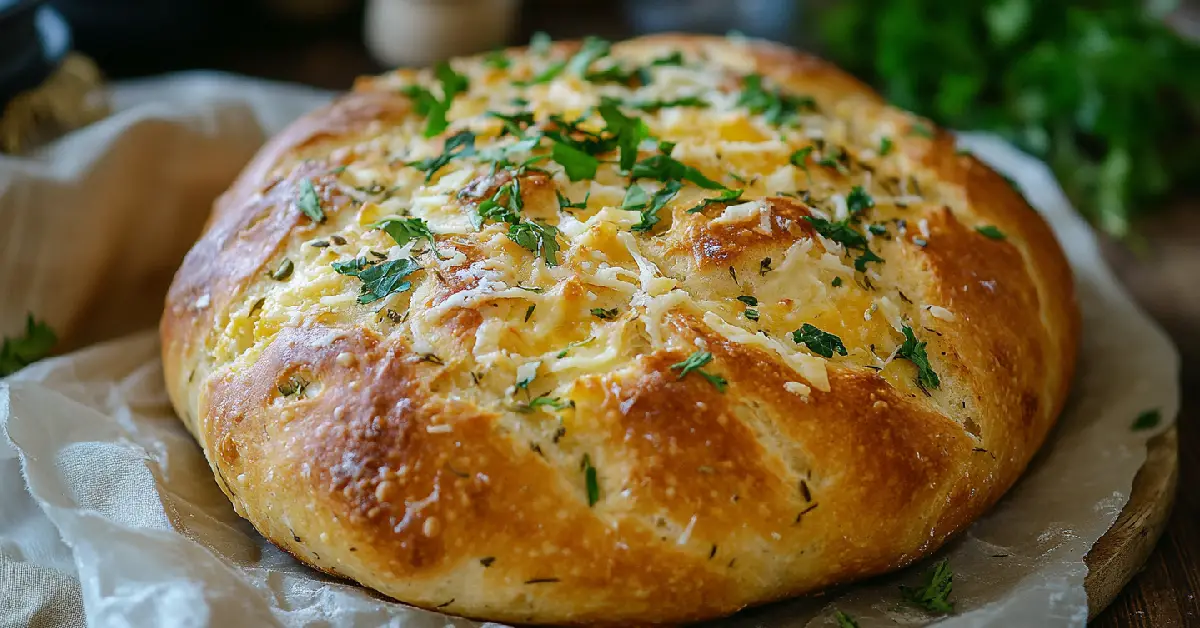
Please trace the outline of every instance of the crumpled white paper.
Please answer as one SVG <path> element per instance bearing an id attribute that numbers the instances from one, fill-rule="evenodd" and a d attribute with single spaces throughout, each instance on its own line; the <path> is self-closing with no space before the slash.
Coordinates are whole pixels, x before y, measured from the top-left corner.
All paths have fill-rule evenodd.
<path id="1" fill-rule="evenodd" d="M 304 567 L 263 539 L 236 514 L 214 482 L 200 451 L 173 415 L 162 380 L 156 331 L 146 331 L 34 365 L 0 384 L 0 625 L 182 627 L 221 626 L 478 626 L 473 622 L 407 607 Z M 118 86 L 113 92 L 118 113 L 31 158 L 0 158 L 0 332 L 19 332 L 27 310 L 49 320 L 73 348 L 155 324 L 171 274 L 203 224 L 209 206 L 263 140 L 301 113 L 328 100 L 328 93 L 220 75 L 194 74 Z M 1145 458 L 1145 441 L 1172 421 L 1178 409 L 1178 357 L 1166 337 L 1134 305 L 1104 265 L 1092 233 L 1071 208 L 1045 166 L 991 136 L 965 135 L 962 143 L 1017 181 L 1031 202 L 1048 218 L 1069 254 L 1085 319 L 1079 373 L 1066 414 L 1027 474 L 997 507 L 939 554 L 952 562 L 958 615 L 941 621 L 940 626 L 1082 626 L 1087 619 L 1083 556 L 1114 520 L 1128 498 L 1133 477 Z M 816 597 L 753 609 L 713 624 L 730 627 L 835 626 L 834 609 L 850 613 L 862 627 L 922 624 L 935 619 L 899 605 L 896 585 L 918 580 L 922 566 Z M 1139 411 L 1160 408 L 1165 421 L 1157 431 L 1133 432 L 1129 426 Z"/>

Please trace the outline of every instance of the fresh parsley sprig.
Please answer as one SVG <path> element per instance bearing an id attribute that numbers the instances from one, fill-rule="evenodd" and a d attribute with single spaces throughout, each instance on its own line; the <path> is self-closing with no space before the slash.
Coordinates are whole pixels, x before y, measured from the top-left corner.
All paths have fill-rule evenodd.
<path id="1" fill-rule="evenodd" d="M 723 393 L 726 389 L 728 383 L 726 379 L 718 375 L 707 372 L 701 368 L 710 363 L 713 359 L 712 353 L 707 351 L 697 351 L 684 360 L 671 366 L 671 370 L 679 371 L 678 379 L 681 380 L 691 372 L 695 372 L 709 381 L 718 391 Z"/>
<path id="2" fill-rule="evenodd" d="M 927 342 L 918 341 L 912 328 L 903 324 L 902 329 L 905 339 L 901 347 L 897 350 L 896 357 L 908 360 L 918 368 L 917 384 L 924 390 L 937 389 L 940 384 L 940 378 L 930 364 L 926 349 Z"/>
<path id="3" fill-rule="evenodd" d="M 923 575 L 923 585 L 915 587 L 900 586 L 902 599 L 908 604 L 931 613 L 940 614 L 946 614 L 954 611 L 954 603 L 948 599 L 953 589 L 953 573 L 949 566 L 948 560 L 944 559 L 937 563 Z"/>
<path id="4" fill-rule="evenodd" d="M 5 337 L 0 348 L 0 378 L 9 375 L 48 356 L 58 339 L 53 330 L 45 323 L 34 318 L 32 314 L 27 314 L 25 330 L 21 336 L 13 337 Z"/>

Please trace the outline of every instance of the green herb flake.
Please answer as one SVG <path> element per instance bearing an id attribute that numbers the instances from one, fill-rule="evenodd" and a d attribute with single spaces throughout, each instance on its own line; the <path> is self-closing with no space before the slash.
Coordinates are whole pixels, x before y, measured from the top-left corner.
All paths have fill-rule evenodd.
<path id="1" fill-rule="evenodd" d="M 850 194 L 846 197 L 848 211 L 852 216 L 856 216 L 876 206 L 874 200 L 865 190 L 862 185 L 857 185 L 852 188 Z"/>
<path id="2" fill-rule="evenodd" d="M 367 304 L 384 298 L 394 293 L 403 292 L 411 288 L 411 282 L 405 278 L 421 268 L 415 261 L 409 258 L 382 262 L 362 257 L 351 260 L 335 262 L 330 266 L 340 274 L 359 278 L 362 282 L 357 302 L 361 304 Z"/>
<path id="3" fill-rule="evenodd" d="M 979 233 L 990 239 L 1000 241 L 1007 240 L 1007 235 L 994 225 L 978 226 L 975 230 Z"/>
<path id="4" fill-rule="evenodd" d="M 1140 413 L 1135 419 L 1131 426 L 1134 431 L 1138 431 L 1152 429 L 1158 426 L 1161 421 L 1161 412 L 1157 409 L 1151 409 Z"/>
<path id="5" fill-rule="evenodd" d="M 311 180 L 309 179 L 303 179 L 300 183 L 300 195 L 297 206 L 300 211 L 314 222 L 322 224 L 325 220 L 325 214 L 322 208 L 319 197 Z"/>
<path id="6" fill-rule="evenodd" d="M 582 341 L 577 341 L 568 343 L 567 347 L 559 351 L 556 355 L 557 358 L 561 359 L 566 357 L 571 349 L 587 345 L 594 341 L 594 337 L 590 337 Z"/>
<path id="7" fill-rule="evenodd" d="M 659 212 L 678 193 L 683 184 L 678 181 L 668 181 L 665 186 L 654 194 L 650 201 L 649 206 L 641 209 L 641 220 L 630 228 L 633 232 L 648 232 L 660 221 Z M 635 185 L 632 187 L 640 187 Z"/>
<path id="8" fill-rule="evenodd" d="M 789 159 L 790 163 L 795 166 L 804 169 L 807 173 L 807 161 L 814 150 L 814 146 L 806 146 L 793 152 Z"/>
<path id="9" fill-rule="evenodd" d="M 533 314 L 536 307 L 536 305 L 530 305 L 527 309 L 524 316 L 524 322 L 528 322 Z"/>
<path id="10" fill-rule="evenodd" d="M 847 614 L 841 611 L 835 611 L 834 617 L 838 624 L 838 628 L 859 628 L 857 621 Z"/>
<path id="11" fill-rule="evenodd" d="M 395 241 L 398 246 L 403 246 L 415 240 L 426 240 L 432 247 L 435 242 L 433 234 L 423 219 L 419 218 L 387 218 L 378 222 L 373 226 L 388 234 Z"/>
<path id="12" fill-rule="evenodd" d="M 610 42 L 597 37 L 586 37 L 579 51 L 567 63 L 566 70 L 578 76 L 585 76 L 591 64 L 609 54 L 611 47 Z"/>
<path id="13" fill-rule="evenodd" d="M 913 588 L 900 586 L 901 594 L 903 601 L 915 607 L 931 613 L 942 614 L 953 612 L 954 608 L 954 603 L 948 600 L 953 588 L 953 574 L 946 558 L 937 563 L 923 575 L 923 585 Z"/>
<path id="14" fill-rule="evenodd" d="M 514 410 L 521 413 L 526 414 L 532 413 L 541 408 L 546 408 L 557 411 L 565 409 L 572 406 L 571 401 L 564 401 L 560 398 L 556 397 L 549 397 L 547 393 L 531 400 L 526 403 L 520 403 L 515 406 Z"/>
<path id="15" fill-rule="evenodd" d="M 834 287 L 839 287 L 843 285 L 843 281 L 841 277 L 837 276 L 831 281 L 831 285 Z"/>
<path id="16" fill-rule="evenodd" d="M 511 61 L 504 50 L 496 50 L 487 54 L 484 60 L 484 64 L 488 67 L 495 69 L 504 70 L 508 69 L 511 65 Z"/>
<path id="17" fill-rule="evenodd" d="M 888 233 L 886 225 L 877 223 L 868 225 L 868 231 L 874 235 L 879 236 L 885 235 Z"/>
<path id="18" fill-rule="evenodd" d="M 629 106 L 635 109 L 648 112 L 655 112 L 665 108 L 687 107 L 694 108 L 707 108 L 711 105 L 700 96 L 686 96 L 668 100 L 658 100 L 642 101 L 631 103 Z"/>
<path id="19" fill-rule="evenodd" d="M 889 137 L 885 136 L 881 138 L 878 152 L 880 157 L 884 157 L 891 153 L 894 147 L 893 140 Z"/>
<path id="20" fill-rule="evenodd" d="M 750 320 L 754 321 L 758 321 L 760 317 L 759 311 L 752 309 L 748 309 L 744 311 L 745 317 Z"/>
<path id="21" fill-rule="evenodd" d="M 556 195 L 558 199 L 560 210 L 577 209 L 586 209 L 590 198 L 590 189 L 585 195 L 584 199 L 581 201 L 573 204 L 568 197 L 560 191 L 556 189 Z"/>
<path id="22" fill-rule="evenodd" d="M 674 364 L 669 368 L 679 371 L 678 380 L 682 380 L 687 375 L 692 372 L 695 372 L 709 381 L 718 391 L 723 393 L 727 387 L 727 381 L 721 376 L 709 373 L 700 368 L 710 363 L 713 359 L 711 352 L 703 351 L 697 351 L 681 362 Z"/>
<path id="23" fill-rule="evenodd" d="M 437 157 L 408 163 L 408 165 L 422 171 L 426 172 L 425 182 L 429 182 L 436 174 L 442 168 L 455 158 L 473 156 L 475 152 L 475 134 L 468 130 L 464 130 L 446 139 L 443 146 L 443 153 Z"/>
<path id="24" fill-rule="evenodd" d="M 557 254 L 560 248 L 557 238 L 558 231 L 555 227 L 540 222 L 526 221 L 510 225 L 508 236 L 511 240 L 526 249 L 542 257 L 548 266 L 558 266 Z"/>
<path id="25" fill-rule="evenodd" d="M 737 300 L 747 305 L 752 307 L 757 306 L 759 302 L 756 297 L 748 295 L 742 295 L 735 298 L 738 299 Z"/>
<path id="26" fill-rule="evenodd" d="M 791 121 L 803 111 L 816 111 L 816 103 L 812 98 L 792 96 L 781 91 L 768 89 L 763 86 L 763 76 L 756 74 L 751 74 L 744 78 L 742 91 L 737 102 L 738 106 L 746 106 L 752 113 L 762 114 L 767 122 L 774 125 L 781 125 Z"/>
<path id="27" fill-rule="evenodd" d="M 636 163 L 631 170 L 631 178 L 636 181 L 643 178 L 664 181 L 679 181 L 686 180 L 706 189 L 727 191 L 726 187 L 719 183 L 708 178 L 697 169 L 671 158 L 668 154 L 660 153 Z"/>
<path id="28" fill-rule="evenodd" d="M 594 467 L 588 454 L 584 454 L 582 461 L 582 465 L 585 475 L 585 483 L 589 508 L 592 507 L 599 501 L 600 496 L 600 492 L 596 468 Z"/>
<path id="29" fill-rule="evenodd" d="M 848 352 L 842 341 L 838 336 L 824 331 L 806 322 L 800 329 L 792 332 L 792 337 L 794 342 L 805 345 L 810 351 L 827 359 L 832 358 L 835 352 L 842 356 L 847 356 Z"/>
<path id="30" fill-rule="evenodd" d="M 552 150 L 552 159 L 563 166 L 569 179 L 575 181 L 590 179 L 595 177 L 599 162 L 597 158 L 567 143 L 561 142 L 556 142 Z"/>
<path id="31" fill-rule="evenodd" d="M 927 342 L 918 342 L 911 327 L 905 324 L 901 329 L 905 337 L 905 341 L 896 352 L 896 357 L 908 360 L 914 364 L 918 369 L 917 383 L 923 390 L 936 389 L 940 386 L 940 378 L 930 365 L 926 349 Z"/>
<path id="32" fill-rule="evenodd" d="M 597 307 L 590 310 L 590 313 L 594 316 L 602 320 L 614 320 L 619 314 L 619 309 L 617 308 L 606 309 Z"/>
<path id="33" fill-rule="evenodd" d="M 16 372 L 27 366 L 48 356 L 58 340 L 56 334 L 46 323 L 36 320 L 32 314 L 27 314 L 25 330 L 21 336 L 11 337 L 5 337 L 0 348 L 0 377 L 4 377 Z"/>
<path id="34" fill-rule="evenodd" d="M 687 210 L 687 213 L 699 213 L 711 205 L 718 203 L 729 203 L 740 200 L 743 190 L 726 189 L 714 197 L 705 199 L 695 206 Z"/>
<path id="35" fill-rule="evenodd" d="M 642 119 L 627 116 L 620 111 L 617 101 L 610 98 L 604 98 L 597 110 L 604 120 L 606 125 L 604 132 L 616 145 L 620 152 L 619 157 L 619 166 L 622 171 L 628 171 L 636 162 L 640 143 L 649 136 L 649 129 Z"/>

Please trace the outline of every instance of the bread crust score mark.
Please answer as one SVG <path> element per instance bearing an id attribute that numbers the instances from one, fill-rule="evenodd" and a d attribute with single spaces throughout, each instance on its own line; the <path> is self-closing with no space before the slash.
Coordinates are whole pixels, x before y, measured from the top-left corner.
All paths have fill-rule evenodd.
<path id="1" fill-rule="evenodd" d="M 1003 178 L 954 147 L 950 135 L 887 105 L 866 87 L 827 63 L 780 46 L 708 37 L 663 34 L 614 44 L 570 42 L 451 62 L 451 71 L 400 71 L 359 81 L 354 92 L 307 116 L 270 142 L 217 203 L 206 230 L 175 276 L 161 325 L 168 393 L 237 511 L 272 542 L 319 570 L 349 578 L 407 603 L 484 620 L 556 624 L 670 623 L 703 619 L 900 568 L 932 552 L 988 509 L 1017 480 L 1062 408 L 1073 372 L 1079 324 L 1069 269 L 1049 228 Z M 622 171 L 620 131 L 636 136 L 636 172 Z M 647 128 L 601 116 L 605 101 Z"/>

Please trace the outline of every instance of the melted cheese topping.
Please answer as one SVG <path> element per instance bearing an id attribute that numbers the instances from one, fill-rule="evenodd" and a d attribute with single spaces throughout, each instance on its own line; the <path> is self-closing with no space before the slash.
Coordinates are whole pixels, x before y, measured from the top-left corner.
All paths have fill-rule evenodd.
<path id="1" fill-rule="evenodd" d="M 880 142 L 910 121 L 899 118 L 851 125 L 853 103 L 824 102 L 798 107 L 782 122 L 747 95 L 747 77 L 756 71 L 754 58 L 734 43 L 683 50 L 617 44 L 589 70 L 642 68 L 649 81 L 593 82 L 568 68 L 546 81 L 534 80 L 571 58 L 565 47 L 547 53 L 511 52 L 503 70 L 470 58 L 450 63 L 467 85 L 450 100 L 446 129 L 427 138 L 428 116 L 415 113 L 391 124 L 374 124 L 364 138 L 325 157 L 329 171 L 314 178 L 355 202 L 335 212 L 330 206 L 315 238 L 291 244 L 270 268 L 288 258 L 295 266 L 290 276 L 256 286 L 229 318 L 213 355 L 252 361 L 279 328 L 312 320 L 327 324 L 363 324 L 406 338 L 416 352 L 429 356 L 464 384 L 456 393 L 505 411 L 523 394 L 566 397 L 577 376 L 627 368 L 641 354 L 666 349 L 690 355 L 708 345 L 670 322 L 685 314 L 703 323 L 712 335 L 757 351 L 791 371 L 785 391 L 807 399 L 811 391 L 830 391 L 829 363 L 881 368 L 904 340 L 901 328 L 955 319 L 948 309 L 927 303 L 924 314 L 903 295 L 898 274 L 885 260 L 907 242 L 906 230 L 936 238 L 916 209 L 943 202 L 913 178 L 904 154 L 878 155 Z M 594 155 L 595 175 L 572 173 L 556 155 L 554 132 L 585 148 L 588 138 L 611 139 L 609 124 L 596 110 L 607 99 L 620 103 L 620 112 L 645 124 L 636 159 L 640 162 L 668 156 L 699 176 L 639 177 L 649 207 L 673 177 L 680 189 L 660 204 L 657 223 L 644 230 L 645 210 L 627 208 L 632 174 L 620 169 L 618 141 Z M 363 303 L 364 280 L 333 267 L 359 257 L 373 265 L 409 260 L 419 268 L 406 278 L 412 285 Z M 413 93 L 417 88 L 444 102 L 446 90 L 433 71 L 400 70 L 369 82 L 373 90 Z M 848 351 L 829 354 L 792 337 L 806 323 L 838 338 Z M 418 220 L 433 236 L 400 243 L 377 226 L 384 220 Z M 552 247 L 511 236 L 513 223 L 544 226 Z M 416 167 L 446 154 L 452 139 L 473 133 L 473 144 L 435 169 Z M 869 243 L 865 248 L 815 226 L 818 220 L 838 221 Z M 763 79 L 767 98 L 799 99 L 804 95 Z M 514 211 L 510 219 L 480 215 L 489 198 Z M 506 125 L 495 114 L 527 117 L 533 124 Z M 735 200 L 704 204 L 724 191 L 740 191 Z M 855 265 L 866 248 L 885 259 Z M 720 373 L 723 366 L 716 360 L 704 368 Z M 306 202 L 298 189 L 295 209 Z M 780 198 L 795 210 L 779 210 Z"/>

